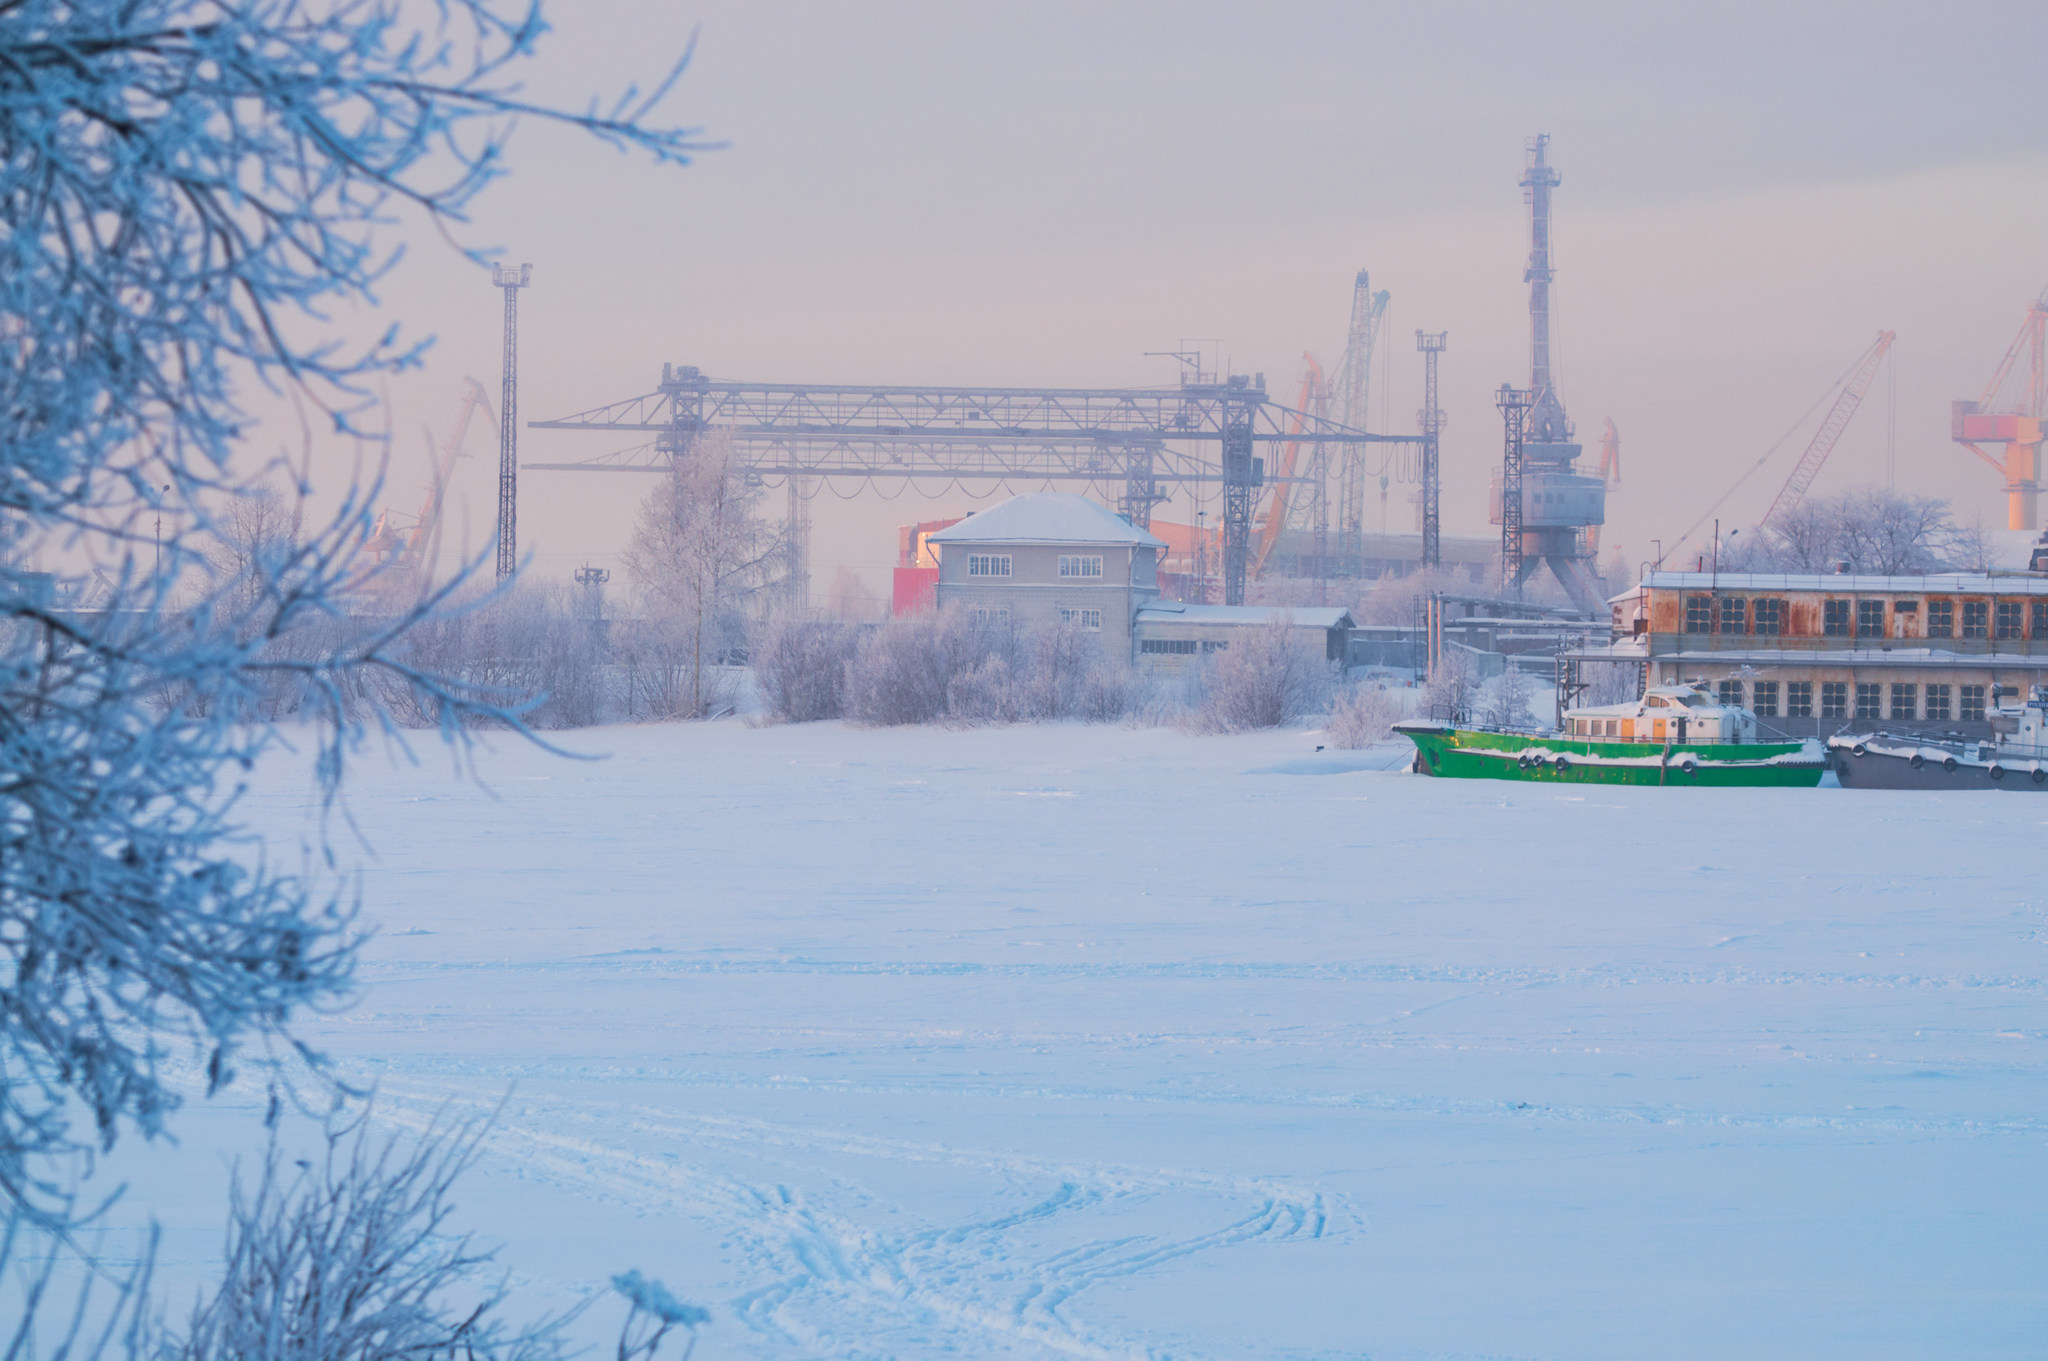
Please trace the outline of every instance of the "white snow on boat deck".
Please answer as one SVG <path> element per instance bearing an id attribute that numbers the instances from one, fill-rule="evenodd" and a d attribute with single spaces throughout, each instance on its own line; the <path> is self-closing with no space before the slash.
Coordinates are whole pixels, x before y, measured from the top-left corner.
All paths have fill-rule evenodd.
<path id="1" fill-rule="evenodd" d="M 1095 727 L 880 731 L 724 723 L 575 733 L 568 744 L 610 759 L 571 763 L 502 740 L 481 762 L 487 790 L 427 767 L 360 766 L 351 803 L 372 847 L 363 895 L 379 924 L 358 1006 L 307 1028 L 405 1122 L 448 1100 L 483 1110 L 516 1088 L 461 1208 L 533 1297 L 559 1305 L 631 1267 L 714 1309 L 697 1357 L 1887 1357 L 2040 1355 L 2048 1320 L 2048 899 L 2041 872 L 2048 796 L 1535 786 L 1406 776 L 1407 747 L 1316 754 L 1312 732 L 1225 738 Z M 212 1167 L 248 1109 L 218 1103 L 183 1122 L 184 1147 L 146 1160 L 170 1255 L 211 1250 L 217 1222 L 163 1170 Z M 293 856 L 311 805 L 300 766 L 265 768 L 249 812 Z"/>

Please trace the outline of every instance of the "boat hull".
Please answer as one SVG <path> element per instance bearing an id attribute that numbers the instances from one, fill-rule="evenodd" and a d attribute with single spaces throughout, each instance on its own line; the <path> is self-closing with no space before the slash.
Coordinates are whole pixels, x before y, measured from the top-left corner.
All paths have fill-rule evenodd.
<path id="1" fill-rule="evenodd" d="M 1817 785 L 1828 767 L 1826 758 L 1798 744 L 1674 745 L 1668 748 L 1641 743 L 1600 742 L 1455 728 L 1442 724 L 1404 723 L 1395 727 L 1417 747 L 1415 771 L 1443 778 L 1477 778 L 1565 784 L 1643 785 L 1669 787 L 1772 787 L 1809 788 Z"/>
<path id="2" fill-rule="evenodd" d="M 1881 736 L 1838 737 L 1828 741 L 1829 758 L 1843 788 L 1899 790 L 1994 790 L 2048 792 L 2048 764 L 2030 760 L 2008 763 L 1981 760 L 1957 751 L 1910 741 L 1889 740 Z M 1921 757 L 1917 766 L 1912 758 Z"/>

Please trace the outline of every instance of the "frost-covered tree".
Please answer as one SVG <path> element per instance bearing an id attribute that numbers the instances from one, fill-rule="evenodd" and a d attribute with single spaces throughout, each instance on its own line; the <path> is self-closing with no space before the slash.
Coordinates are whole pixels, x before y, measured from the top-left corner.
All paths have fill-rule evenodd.
<path id="1" fill-rule="evenodd" d="M 689 451 L 676 457 L 670 470 L 644 506 L 625 560 L 639 593 L 638 619 L 628 641 L 629 662 L 658 717 L 703 717 L 723 698 L 716 667 L 743 642 L 747 610 L 766 600 L 766 589 L 788 557 L 783 539 L 760 514 L 761 488 L 749 483 L 728 438 L 713 435 L 697 440 Z"/>
<path id="2" fill-rule="evenodd" d="M 1243 629 L 1215 659 L 1205 680 L 1195 717 L 1197 726 L 1210 731 L 1237 732 L 1281 726 L 1313 710 L 1329 691 L 1330 667 L 1321 650 L 1285 611 L 1264 624 Z"/>
<path id="3" fill-rule="evenodd" d="M 1833 497 L 1804 500 L 1778 516 L 1752 537 L 1724 543 L 1718 562 L 1722 571 L 1777 571 L 1822 574 L 1847 561 L 1852 572 L 1882 575 L 1914 574 L 1949 569 L 1983 553 L 1971 536 L 1956 526 L 1948 503 L 1936 498 L 1902 496 L 1882 488 L 1859 487 Z"/>
<path id="4" fill-rule="evenodd" d="M 555 117 L 669 163 L 686 159 L 690 138 L 645 121 L 668 81 L 604 110 L 572 115 L 528 104 L 509 81 L 545 31 L 537 5 L 501 0 L 16 0 L 0 5 L 0 527 L 9 553 L 0 562 L 0 1201 L 61 1219 L 49 1158 L 111 1143 L 124 1128 L 154 1135 L 179 1098 L 170 1070 L 190 1056 L 209 1088 L 227 1081 L 239 1053 L 290 1053 L 293 1014 L 347 994 L 356 941 L 348 902 L 265 863 L 237 839 L 234 780 L 271 744 L 262 697 L 283 679 L 322 731 L 319 775 L 333 789 L 376 677 L 428 696 L 445 729 L 499 710 L 494 697 L 441 681 L 410 660 L 402 643 L 440 596 L 365 618 L 347 609 L 371 524 L 365 495 L 246 558 L 235 582 L 199 585 L 209 553 L 237 534 L 229 507 L 254 481 L 239 469 L 247 392 L 280 388 L 350 432 L 370 408 L 375 377 L 415 362 L 419 346 L 392 331 L 354 346 L 332 333 L 328 311 L 367 302 L 395 255 L 381 232 L 406 215 L 447 228 L 502 169 L 498 148 L 510 115 Z M 94 553 L 111 588 L 96 610 L 64 609 L 21 561 L 35 551 Z M 167 525 L 158 568 L 154 524 Z"/>

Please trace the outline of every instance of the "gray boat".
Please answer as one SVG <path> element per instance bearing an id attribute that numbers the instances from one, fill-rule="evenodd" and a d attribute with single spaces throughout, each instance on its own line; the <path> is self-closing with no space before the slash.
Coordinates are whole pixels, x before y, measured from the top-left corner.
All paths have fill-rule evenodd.
<path id="1" fill-rule="evenodd" d="M 1827 743 L 1830 764 L 1844 788 L 1936 790 L 1947 789 L 1999 789 L 2048 791 L 2048 697 L 2038 688 L 2023 706 L 1999 708 L 1992 716 L 1993 737 L 1989 742 L 1931 738 L 1882 732 L 1832 737 Z"/>

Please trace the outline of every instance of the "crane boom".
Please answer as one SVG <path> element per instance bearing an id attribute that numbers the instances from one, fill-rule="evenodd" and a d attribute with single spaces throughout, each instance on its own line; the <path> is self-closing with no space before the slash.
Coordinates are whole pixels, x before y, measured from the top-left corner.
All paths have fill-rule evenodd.
<path id="1" fill-rule="evenodd" d="M 1866 394 L 1882 360 L 1895 338 L 1895 332 L 1883 331 L 1858 363 L 1809 445 L 1761 522 L 1769 526 L 1802 500 Z"/>
<path id="2" fill-rule="evenodd" d="M 1287 521 L 1290 496 L 1301 447 L 1299 440 L 1291 440 L 1283 446 L 1278 480 L 1274 482 L 1269 505 L 1253 553 L 1250 574 L 1255 578 L 1262 576 L 1267 560 L 1276 546 Z M 1322 393 L 1323 377 L 1319 363 L 1313 354 L 1305 352 L 1303 356 L 1306 366 L 1301 392 L 1288 433 L 1297 436 L 1301 433 L 1308 413 L 1318 408 Z"/>

